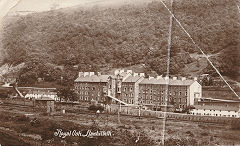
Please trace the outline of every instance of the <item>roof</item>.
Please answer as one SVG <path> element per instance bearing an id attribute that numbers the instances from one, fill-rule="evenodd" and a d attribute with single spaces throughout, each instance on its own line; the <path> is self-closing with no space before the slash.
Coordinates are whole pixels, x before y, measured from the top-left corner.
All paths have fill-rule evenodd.
<path id="1" fill-rule="evenodd" d="M 166 84 L 166 80 L 162 78 L 160 79 L 153 78 L 149 80 L 150 79 L 146 78 L 144 80 L 139 83 L 142 84 L 164 84 L 164 85 Z M 196 81 L 192 80 L 183 80 L 185 81 L 180 80 L 176 80 L 170 79 L 169 81 L 169 85 L 184 85 L 188 86 L 194 83 Z"/>
<path id="2" fill-rule="evenodd" d="M 203 105 L 194 105 L 195 109 L 200 109 L 211 110 L 215 110 L 230 111 L 238 111 L 239 109 L 239 107 L 233 106 L 217 106 Z"/>
<path id="3" fill-rule="evenodd" d="M 212 101 L 217 102 L 215 101 L 220 102 L 229 102 L 233 103 L 231 102 L 238 103 L 240 102 L 240 100 L 238 99 L 232 100 L 224 99 L 210 98 L 206 97 L 202 97 L 201 99 L 206 100 L 211 100 L 209 101 L 200 101 L 203 102 L 214 102 Z"/>
<path id="4" fill-rule="evenodd" d="M 142 77 L 138 76 L 130 76 L 126 78 L 123 82 L 136 82 Z"/>
<path id="5" fill-rule="evenodd" d="M 58 93 L 56 92 L 50 92 L 36 91 L 30 91 L 26 94 L 34 94 L 47 95 L 56 95 Z"/>
<path id="6" fill-rule="evenodd" d="M 35 99 L 35 100 L 42 101 L 54 101 L 54 99 L 47 97 L 43 97 L 39 98 Z"/>
<path id="7" fill-rule="evenodd" d="M 142 84 L 166 84 L 166 81 L 163 79 L 159 79 L 153 78 L 149 80 L 149 78 L 145 78 L 139 83 Z"/>
<path id="8" fill-rule="evenodd" d="M 185 81 L 179 80 L 174 80 L 170 79 L 169 84 L 170 85 L 186 85 L 187 86 L 192 84 L 196 81 L 192 80 L 183 80 Z"/>
<path id="9" fill-rule="evenodd" d="M 78 77 L 75 81 L 76 82 L 108 82 L 108 79 L 109 75 L 98 75 L 100 76 L 96 75 L 88 76 L 90 75 L 83 77 L 85 76 L 82 76 Z"/>

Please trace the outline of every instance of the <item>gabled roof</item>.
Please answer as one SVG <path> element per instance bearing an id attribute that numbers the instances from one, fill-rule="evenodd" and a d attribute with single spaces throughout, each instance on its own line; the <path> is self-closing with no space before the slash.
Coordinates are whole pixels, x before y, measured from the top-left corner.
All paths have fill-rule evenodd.
<path id="1" fill-rule="evenodd" d="M 139 83 L 142 84 L 157 84 L 166 85 L 167 81 L 164 79 L 163 78 L 159 79 L 154 78 L 150 79 L 146 78 L 144 80 Z M 189 86 L 195 82 L 194 80 L 183 80 L 185 81 L 180 80 L 176 80 L 170 79 L 169 81 L 169 85 L 182 85 Z"/>
<path id="2" fill-rule="evenodd" d="M 128 77 L 122 82 L 136 82 L 142 77 L 138 76 L 132 76 L 132 75 Z"/>
<path id="3" fill-rule="evenodd" d="M 174 80 L 170 79 L 169 84 L 170 85 L 186 85 L 187 86 L 192 84 L 196 81 L 192 80 L 182 80 L 184 81 L 180 80 Z"/>
<path id="4" fill-rule="evenodd" d="M 109 75 L 98 75 L 100 76 L 96 75 L 88 76 L 90 75 L 83 77 L 85 76 L 82 76 L 78 77 L 75 81 L 76 82 L 108 82 L 108 79 Z"/>
<path id="5" fill-rule="evenodd" d="M 195 109 L 200 109 L 205 110 L 203 109 L 208 110 L 214 110 L 229 111 L 238 111 L 239 109 L 239 107 L 233 106 L 217 106 L 203 105 L 194 105 Z"/>
<path id="6" fill-rule="evenodd" d="M 144 78 L 143 81 L 140 82 L 140 84 L 166 84 L 166 81 L 163 79 L 158 79 L 154 78 L 148 79 L 150 78 Z"/>

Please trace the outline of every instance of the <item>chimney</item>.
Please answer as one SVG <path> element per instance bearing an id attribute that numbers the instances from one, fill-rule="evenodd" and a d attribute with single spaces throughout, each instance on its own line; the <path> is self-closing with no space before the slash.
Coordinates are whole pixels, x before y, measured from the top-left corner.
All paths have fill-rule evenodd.
<path id="1" fill-rule="evenodd" d="M 138 73 L 133 73 L 134 78 L 135 77 L 138 76 Z"/>
<path id="2" fill-rule="evenodd" d="M 79 72 L 79 77 L 83 76 L 83 72 Z"/>
<path id="3" fill-rule="evenodd" d="M 124 72 L 124 68 L 123 70 L 120 70 L 119 73 L 120 74 Z"/>
<path id="4" fill-rule="evenodd" d="M 114 76 L 115 75 L 119 74 L 119 70 L 115 70 L 114 72 Z"/>
<path id="5" fill-rule="evenodd" d="M 186 79 L 186 77 L 182 77 L 182 81 L 185 81 Z"/>
<path id="6" fill-rule="evenodd" d="M 162 79 L 163 79 L 162 76 L 161 74 L 161 76 L 157 76 L 157 80 Z"/>
<path id="7" fill-rule="evenodd" d="M 97 75 L 100 76 L 102 74 L 99 72 L 97 72 Z"/>
<path id="8" fill-rule="evenodd" d="M 194 77 L 194 81 L 197 81 L 197 77 Z"/>
<path id="9" fill-rule="evenodd" d="M 128 73 L 132 74 L 133 73 L 132 70 L 127 70 L 127 74 L 130 74 Z"/>
<path id="10" fill-rule="evenodd" d="M 168 78 L 166 75 L 165 80 L 169 80 L 169 76 Z"/>
<path id="11" fill-rule="evenodd" d="M 139 73 L 140 77 L 145 77 L 145 73 L 140 73 L 140 75 Z"/>
<path id="12" fill-rule="evenodd" d="M 177 80 L 177 77 L 173 77 L 173 80 Z"/>
<path id="13" fill-rule="evenodd" d="M 93 76 L 94 74 L 94 72 L 89 72 L 89 76 Z"/>
<path id="14" fill-rule="evenodd" d="M 149 76 L 149 80 L 154 79 L 154 77 Z"/>
<path id="15" fill-rule="evenodd" d="M 89 72 L 84 72 L 83 75 L 85 77 L 89 75 Z"/>

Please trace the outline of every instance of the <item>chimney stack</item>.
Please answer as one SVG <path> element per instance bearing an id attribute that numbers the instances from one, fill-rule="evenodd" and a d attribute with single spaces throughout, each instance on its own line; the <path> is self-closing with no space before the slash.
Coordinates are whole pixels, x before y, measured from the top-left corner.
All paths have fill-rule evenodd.
<path id="1" fill-rule="evenodd" d="M 120 70 L 119 73 L 120 74 L 124 72 L 124 68 L 123 70 Z"/>
<path id="2" fill-rule="evenodd" d="M 79 77 L 83 76 L 83 72 L 79 72 Z"/>
<path id="3" fill-rule="evenodd" d="M 89 72 L 84 72 L 83 75 L 85 77 L 89 75 Z"/>
<path id="4" fill-rule="evenodd" d="M 135 77 L 138 76 L 138 73 L 133 73 L 134 78 Z"/>
<path id="5" fill-rule="evenodd" d="M 163 79 L 162 76 L 161 74 L 161 76 L 157 76 L 157 80 L 162 79 Z"/>
<path id="6" fill-rule="evenodd" d="M 96 73 L 93 72 L 89 72 L 89 76 L 92 76 Z"/>
<path id="7" fill-rule="evenodd" d="M 132 74 L 133 73 L 132 70 L 127 70 L 127 74 L 130 74 L 128 73 Z"/>
<path id="8" fill-rule="evenodd" d="M 194 81 L 197 81 L 197 77 L 194 77 Z"/>
<path id="9" fill-rule="evenodd" d="M 154 77 L 149 76 L 149 80 L 154 79 Z"/>
<path id="10" fill-rule="evenodd" d="M 114 76 L 115 75 L 119 74 L 119 70 L 115 70 L 114 72 Z"/>
<path id="11" fill-rule="evenodd" d="M 167 76 L 166 75 L 165 80 L 169 80 L 169 77 Z"/>
<path id="12" fill-rule="evenodd" d="M 185 81 L 186 79 L 186 77 L 182 77 L 182 81 Z"/>
<path id="13" fill-rule="evenodd" d="M 140 73 L 140 75 L 139 73 L 140 77 L 145 77 L 145 73 Z"/>

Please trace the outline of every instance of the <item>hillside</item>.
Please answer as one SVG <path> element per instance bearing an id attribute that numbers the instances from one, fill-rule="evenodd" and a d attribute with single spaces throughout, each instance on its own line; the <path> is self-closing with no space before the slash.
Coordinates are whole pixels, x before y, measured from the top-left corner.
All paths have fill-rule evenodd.
<path id="1" fill-rule="evenodd" d="M 20 72 L 20 80 L 27 84 L 33 82 L 38 77 L 43 77 L 51 81 L 59 80 L 60 76 L 64 76 L 64 79 L 69 78 L 69 82 L 74 79 L 77 71 L 98 71 L 103 68 L 120 68 L 142 64 L 145 64 L 147 71 L 153 71 L 159 74 L 165 74 L 166 70 L 168 29 L 169 29 L 169 13 L 160 2 L 151 2 L 146 5 L 126 5 L 112 8 L 108 7 L 97 7 L 88 9 L 78 8 L 64 10 L 64 9 L 21 16 L 14 22 L 7 22 L 4 28 L 2 44 L 7 54 L 3 62 L 15 65 L 25 62 L 26 66 Z M 176 16 L 192 36 L 195 41 L 201 46 L 206 54 L 218 53 L 225 52 L 214 61 L 223 63 L 218 65 L 223 74 L 235 77 L 239 75 L 236 70 L 239 66 L 239 33 L 240 27 L 239 23 L 240 19 L 235 2 L 231 0 L 177 0 L 173 6 L 173 10 Z M 175 22 L 173 23 L 173 36 L 171 52 L 170 74 L 177 75 L 191 75 L 191 69 L 186 72 L 185 67 L 189 64 L 196 64 L 196 60 L 191 58 L 190 54 L 199 52 Z M 64 66 L 64 70 L 56 69 L 57 66 Z M 200 75 L 203 71 L 196 73 Z M 230 65 L 225 69 L 226 64 Z M 77 69 L 72 67 L 77 65 Z M 223 51 L 229 49 L 232 51 Z"/>

